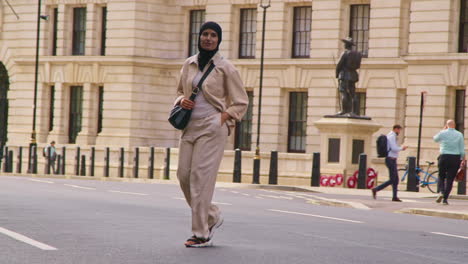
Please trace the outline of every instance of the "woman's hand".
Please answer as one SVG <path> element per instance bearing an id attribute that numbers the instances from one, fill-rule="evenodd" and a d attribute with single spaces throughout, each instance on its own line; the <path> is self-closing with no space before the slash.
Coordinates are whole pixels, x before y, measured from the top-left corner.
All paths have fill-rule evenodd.
<path id="1" fill-rule="evenodd" d="M 226 112 L 222 112 L 221 115 L 221 125 L 223 125 L 226 121 L 230 119 L 232 117 Z"/>
<path id="2" fill-rule="evenodd" d="M 190 110 L 193 109 L 195 103 L 192 101 L 188 99 L 183 99 L 180 101 L 180 105 L 182 108 Z"/>

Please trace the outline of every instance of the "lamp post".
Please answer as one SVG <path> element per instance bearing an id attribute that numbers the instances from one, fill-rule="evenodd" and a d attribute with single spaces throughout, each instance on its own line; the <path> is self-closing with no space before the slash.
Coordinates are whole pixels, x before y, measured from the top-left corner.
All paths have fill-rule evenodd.
<path id="1" fill-rule="evenodd" d="M 41 19 L 47 20 L 49 16 L 42 16 L 41 13 L 42 0 L 38 0 L 37 22 L 36 41 L 35 71 L 34 93 L 33 106 L 33 119 L 31 139 L 29 151 L 29 160 L 28 173 L 37 173 L 37 151 L 36 130 L 36 124 L 37 102 L 38 76 L 39 60 L 39 51 L 40 35 L 40 31 Z M 34 148 L 34 153 L 32 152 Z"/>
<path id="2" fill-rule="evenodd" d="M 271 6 L 271 0 L 262 0 L 259 7 L 263 8 L 262 36 L 261 52 L 260 67 L 260 75 L 258 104 L 257 127 L 257 132 L 256 147 L 254 159 L 253 170 L 253 184 L 259 184 L 260 174 L 260 150 L 259 146 L 260 128 L 261 113 L 262 99 L 263 77 L 264 61 L 264 53 L 265 31 L 266 13 L 266 9 Z"/>

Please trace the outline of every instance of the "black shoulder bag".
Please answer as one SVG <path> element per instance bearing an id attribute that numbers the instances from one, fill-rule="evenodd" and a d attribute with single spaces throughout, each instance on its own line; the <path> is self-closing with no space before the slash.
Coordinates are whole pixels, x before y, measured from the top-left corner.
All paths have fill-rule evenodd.
<path id="1" fill-rule="evenodd" d="M 191 116 L 192 110 L 185 109 L 180 106 L 180 104 L 176 104 L 173 108 L 170 113 L 168 120 L 173 127 L 180 130 L 184 129 L 187 125 L 189 121 Z M 215 67 L 214 63 L 211 63 L 211 64 L 200 80 L 195 89 L 193 89 L 192 93 L 189 99 L 189 100 L 194 101 L 198 93 L 202 88 L 202 84 L 209 74 L 214 68 Z"/>

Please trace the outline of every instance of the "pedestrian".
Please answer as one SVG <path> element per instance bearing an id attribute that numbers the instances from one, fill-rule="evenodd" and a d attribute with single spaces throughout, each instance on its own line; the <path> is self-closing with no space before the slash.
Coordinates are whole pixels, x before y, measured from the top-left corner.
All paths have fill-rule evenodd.
<path id="1" fill-rule="evenodd" d="M 456 174 L 460 166 L 461 160 L 464 160 L 465 155 L 464 146 L 464 139 L 463 134 L 455 129 L 455 122 L 449 119 L 443 129 L 433 137 L 434 141 L 440 143 L 440 154 L 438 158 L 439 175 L 438 184 L 438 188 L 440 193 L 435 202 L 439 203 L 443 200 L 443 205 L 448 205 L 447 200 L 450 194 Z"/>
<path id="2" fill-rule="evenodd" d="M 56 155 L 55 141 L 51 141 L 49 145 L 46 146 L 43 150 L 43 156 L 45 159 L 46 169 L 48 164 L 52 170 L 53 174 L 56 174 L 55 166 L 55 162 L 57 154 Z M 49 156 L 49 152 L 50 154 L 50 159 Z"/>
<path id="3" fill-rule="evenodd" d="M 397 168 L 397 162 L 398 156 L 400 151 L 407 149 L 407 146 L 399 146 L 397 142 L 397 137 L 403 128 L 400 125 L 396 124 L 393 127 L 392 131 L 387 134 L 387 147 L 388 153 L 386 158 L 385 156 L 385 163 L 388 169 L 389 173 L 389 180 L 376 187 L 372 189 L 372 194 L 374 199 L 376 199 L 377 192 L 385 188 L 390 185 L 392 185 L 392 201 L 397 202 L 401 202 L 397 195 L 398 189 L 399 180 Z"/>
<path id="4" fill-rule="evenodd" d="M 179 144 L 179 158 L 177 176 L 186 200 L 191 209 L 192 221 L 192 235 L 185 243 L 185 247 L 204 247 L 212 245 L 212 238 L 215 231 L 224 222 L 218 207 L 212 203 L 212 199 L 214 191 L 218 169 L 224 153 L 224 145 L 236 121 L 240 121 L 247 109 L 248 103 L 248 98 L 238 71 L 229 61 L 221 56 L 218 51 L 222 38 L 222 29 L 216 22 L 206 22 L 200 27 L 198 42 L 199 53 L 187 59 L 183 65 L 177 91 L 178 97 L 174 103 L 186 109 L 192 109 L 191 118 L 187 126 L 182 132 Z M 188 99 L 212 63 L 214 64 L 214 68 L 207 76 L 194 101 Z"/>

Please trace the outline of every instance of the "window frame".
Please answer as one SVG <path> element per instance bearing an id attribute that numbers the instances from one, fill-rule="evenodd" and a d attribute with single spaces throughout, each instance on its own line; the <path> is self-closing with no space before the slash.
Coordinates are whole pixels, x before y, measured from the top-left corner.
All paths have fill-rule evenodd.
<path id="1" fill-rule="evenodd" d="M 54 126 L 54 116 L 55 98 L 55 85 L 51 85 L 50 87 L 49 102 L 49 132 L 51 132 L 53 130 Z"/>
<path id="2" fill-rule="evenodd" d="M 101 9 L 101 37 L 100 54 L 101 56 L 105 56 L 106 55 L 106 51 L 107 33 L 107 6 L 102 6 Z"/>
<path id="3" fill-rule="evenodd" d="M 292 46 L 291 57 L 294 58 L 310 58 L 311 41 L 312 25 L 312 7 L 310 6 L 297 6 L 293 7 L 293 22 L 292 35 L 293 33 L 292 40 Z M 306 36 L 306 42 L 304 43 L 298 43 L 299 47 L 299 50 L 302 50 L 301 46 L 305 46 L 306 47 L 305 51 L 305 55 L 304 55 L 299 52 L 299 54 L 296 54 L 296 49 L 297 33 L 301 33 L 305 32 Z M 297 22 L 302 20 L 309 21 L 309 25 L 308 25 L 310 28 L 308 32 L 306 31 L 296 31 Z M 299 15 L 298 14 L 300 9 L 310 9 L 310 12 L 306 12 L 306 14 L 310 14 L 310 19 L 308 20 L 307 16 L 303 19 L 297 19 Z"/>
<path id="4" fill-rule="evenodd" d="M 293 91 L 289 93 L 288 121 L 288 126 L 287 149 L 288 153 L 306 153 L 307 143 L 307 122 L 308 100 L 308 91 Z M 292 146 L 291 142 L 293 137 L 301 137 L 300 144 L 299 142 L 301 148 L 297 148 L 296 146 Z M 296 131 L 298 126 L 294 123 L 302 123 L 301 127 L 302 131 L 297 135 Z M 297 116 L 295 109 L 301 110 L 299 112 L 302 116 Z M 303 101 L 299 102 L 298 95 L 300 95 L 302 100 Z M 299 107 L 294 103 L 301 103 Z M 296 100 L 294 101 L 293 94 Z"/>
<path id="5" fill-rule="evenodd" d="M 102 131 L 103 125 L 102 127 L 103 120 L 103 116 L 104 92 L 104 85 L 103 87 L 102 85 L 98 87 L 98 108 L 97 127 L 97 134 L 101 133 Z"/>
<path id="6" fill-rule="evenodd" d="M 84 56 L 86 52 L 86 31 L 87 7 L 74 7 L 72 11 L 73 12 L 72 29 L 72 56 Z M 78 18 L 77 19 L 78 15 L 83 15 Z M 82 19 L 79 21 L 77 20 L 80 18 Z M 79 27 L 82 25 L 84 27 Z"/>
<path id="7" fill-rule="evenodd" d="M 194 9 L 189 11 L 189 28 L 188 35 L 189 33 L 188 44 L 188 57 L 190 57 L 198 53 L 198 36 L 201 25 L 206 21 L 206 9 Z M 198 12 L 202 13 L 201 14 L 199 18 L 201 19 L 199 20 L 194 21 L 194 15 Z M 194 45 L 192 45 L 192 42 L 194 42 Z"/>
<path id="8" fill-rule="evenodd" d="M 356 46 L 353 46 L 353 50 L 360 51 L 363 57 L 367 59 L 369 52 L 369 44 L 370 22 L 370 18 L 371 4 L 351 4 L 349 11 L 349 35 L 353 40 Z M 356 11 L 358 15 L 357 17 L 353 17 L 353 8 L 359 8 L 361 7 L 367 7 L 367 14 L 363 10 L 363 15 L 361 18 L 359 15 L 359 9 Z M 354 32 L 357 32 L 357 36 L 360 36 L 359 32 L 363 32 L 363 41 L 358 37 L 354 37 Z M 353 29 L 354 20 L 357 20 L 356 24 L 359 24 L 361 25 L 355 29 Z M 364 18 L 367 18 L 367 30 L 365 27 Z M 366 44 L 366 49 L 361 45 Z M 366 31 L 367 33 L 367 39 L 366 36 Z M 361 22 L 359 23 L 359 19 Z"/>
<path id="9" fill-rule="evenodd" d="M 254 95 L 253 91 L 247 91 L 249 103 L 246 113 L 240 122 L 236 122 L 235 135 L 234 145 L 234 149 L 239 149 L 245 151 L 251 151 L 252 143 L 252 138 L 253 116 L 253 103 Z M 244 126 L 247 126 L 247 133 L 243 133 L 244 131 Z"/>
<path id="10" fill-rule="evenodd" d="M 257 20 L 256 18 L 257 12 L 257 8 L 241 8 L 239 16 L 240 21 L 239 26 L 239 36 L 238 59 L 255 59 L 256 47 Z M 252 35 L 252 43 L 248 43 L 243 46 L 244 35 L 248 35 Z M 243 31 L 245 23 L 249 21 L 251 22 L 251 26 L 250 31 Z M 252 55 L 242 55 L 243 51 L 244 51 L 243 47 L 249 47 Z M 246 41 L 248 42 L 249 37 L 245 37 Z M 251 16 L 252 20 L 248 20 L 249 16 Z M 247 20 L 244 20 L 245 16 L 247 16 Z M 248 12 L 253 12 L 253 14 L 249 14 Z M 247 51 L 244 53 L 248 53 Z"/>
<path id="11" fill-rule="evenodd" d="M 52 25 L 52 31 L 53 29 L 52 36 L 52 56 L 57 56 L 57 51 L 58 47 L 57 42 L 58 44 L 58 7 L 54 7 L 52 10 L 52 20 L 53 18 Z"/>
<path id="12" fill-rule="evenodd" d="M 464 123 L 465 117 L 466 97 L 466 91 L 463 89 L 456 89 L 455 92 L 455 99 L 454 106 L 455 104 L 454 115 L 454 120 L 456 124 L 456 128 L 459 132 L 464 133 L 465 125 L 465 121 Z"/>

